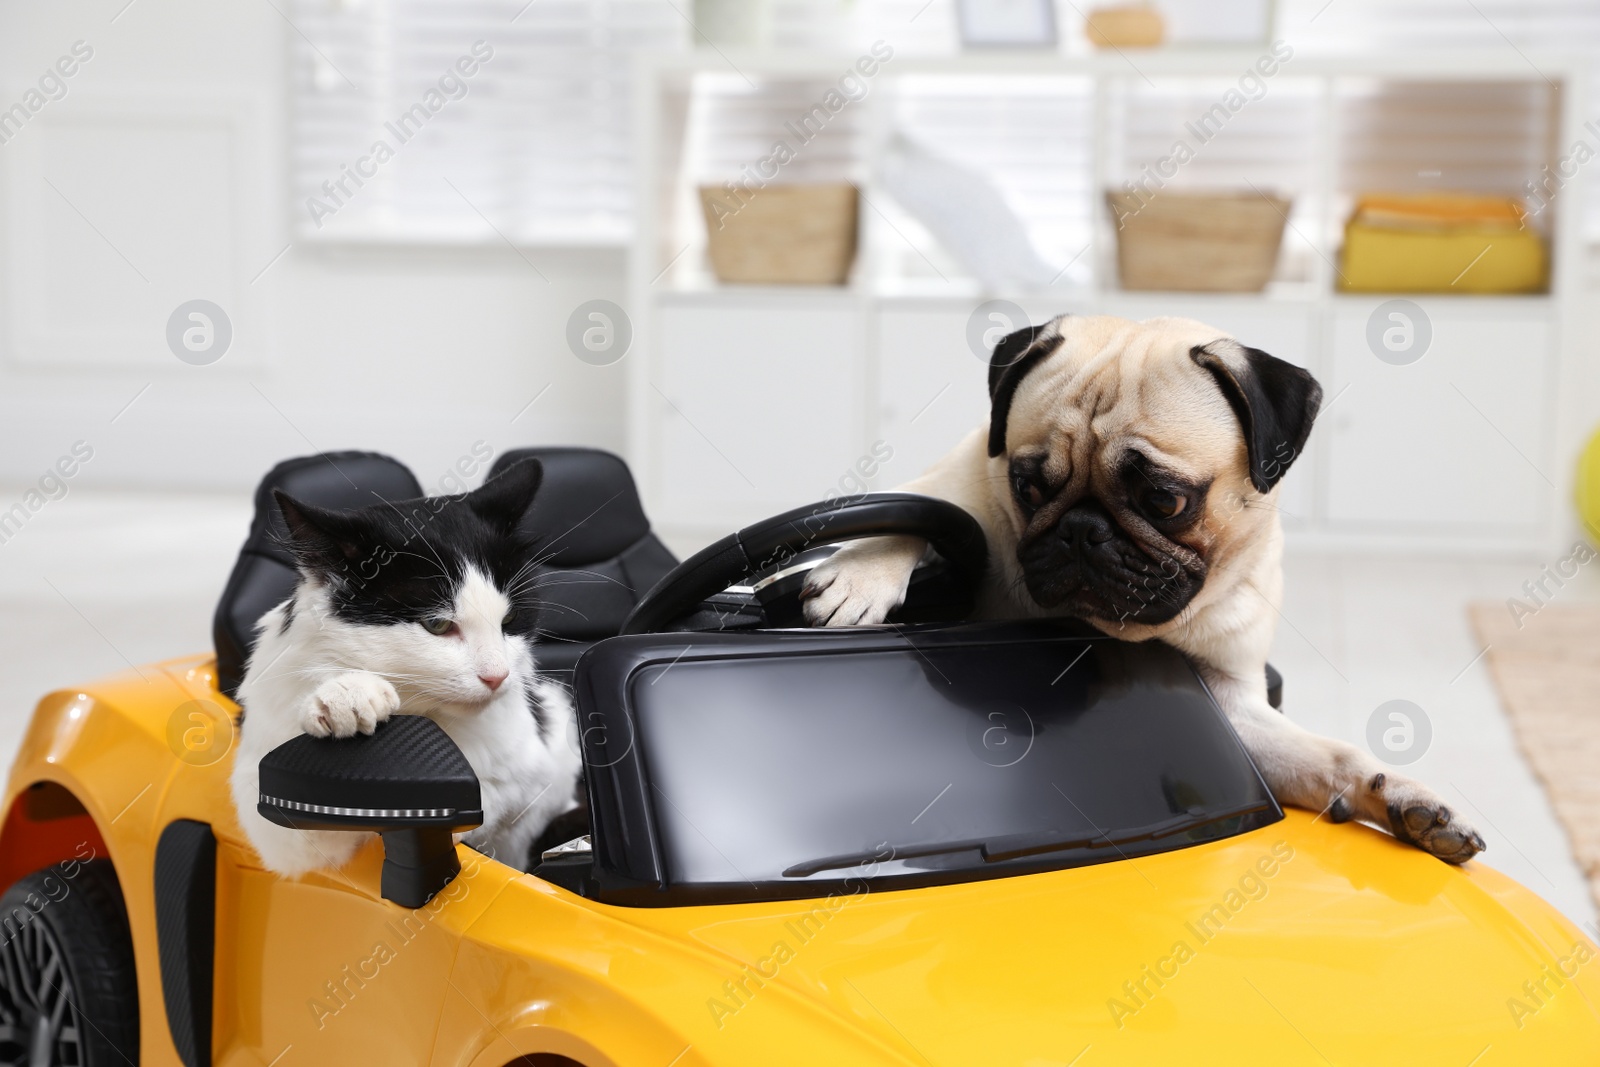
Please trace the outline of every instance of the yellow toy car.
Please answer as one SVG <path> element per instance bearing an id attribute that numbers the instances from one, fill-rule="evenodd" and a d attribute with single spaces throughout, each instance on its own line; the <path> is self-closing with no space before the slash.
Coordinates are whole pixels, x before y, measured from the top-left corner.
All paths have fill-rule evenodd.
<path id="1" fill-rule="evenodd" d="M 894 493 L 835 501 L 745 529 L 678 566 L 651 535 L 620 460 L 591 450 L 543 450 L 546 486 L 530 520 L 547 530 L 546 566 L 622 577 L 561 596 L 590 611 L 557 626 L 549 664 L 573 661 L 591 833 L 541 847 L 528 873 L 451 841 L 474 821 L 479 789 L 469 765 L 428 719 L 399 715 L 366 738 L 291 741 L 261 761 L 261 813 L 289 824 L 379 832 L 347 867 L 285 881 L 262 869 L 237 827 L 228 790 L 236 686 L 258 601 L 291 579 L 261 514 L 219 610 L 218 653 L 164 662 L 43 698 L 11 771 L 0 838 L 0 1063 L 77 1065 L 366 1065 L 664 1067 L 776 1065 L 1439 1064 L 1600 1063 L 1600 968 L 1595 945 L 1535 894 L 1476 862 L 1453 868 L 1374 829 L 1280 808 L 1191 666 L 1164 646 L 1123 644 L 1057 624 L 928 622 L 832 631 L 795 629 L 799 578 L 820 545 L 871 533 L 926 535 L 944 560 L 920 575 L 907 617 L 953 617 L 984 548 L 971 520 L 948 504 Z M 408 472 L 380 456 L 344 453 L 284 464 L 267 481 L 326 506 L 421 494 Z"/>

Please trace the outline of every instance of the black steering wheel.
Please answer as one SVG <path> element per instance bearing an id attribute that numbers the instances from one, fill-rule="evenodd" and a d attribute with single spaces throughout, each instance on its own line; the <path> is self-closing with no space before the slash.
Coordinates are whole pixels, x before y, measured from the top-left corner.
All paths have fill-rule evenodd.
<path id="1" fill-rule="evenodd" d="M 987 560 L 987 543 L 980 524 L 962 508 L 940 499 L 909 493 L 877 493 L 804 506 L 748 526 L 716 542 L 687 559 L 658 582 L 630 613 L 620 632 L 626 635 L 689 629 L 724 629 L 730 616 L 740 616 L 740 626 L 805 626 L 799 593 L 807 572 L 845 541 L 881 535 L 913 535 L 927 540 L 939 557 L 919 565 L 904 605 L 895 614 L 897 621 L 925 621 L 966 618 Z M 753 582 L 749 589 L 735 588 Z"/>

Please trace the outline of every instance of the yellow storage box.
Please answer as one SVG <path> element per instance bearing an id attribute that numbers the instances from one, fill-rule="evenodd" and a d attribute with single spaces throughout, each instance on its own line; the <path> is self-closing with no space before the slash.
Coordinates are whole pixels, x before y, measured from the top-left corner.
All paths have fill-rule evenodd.
<path id="1" fill-rule="evenodd" d="M 1548 253 L 1542 236 L 1525 227 L 1523 205 L 1515 199 L 1446 194 L 1363 196 L 1346 226 L 1339 287 L 1350 292 L 1445 292 L 1497 294 L 1540 292 L 1548 285 Z"/>

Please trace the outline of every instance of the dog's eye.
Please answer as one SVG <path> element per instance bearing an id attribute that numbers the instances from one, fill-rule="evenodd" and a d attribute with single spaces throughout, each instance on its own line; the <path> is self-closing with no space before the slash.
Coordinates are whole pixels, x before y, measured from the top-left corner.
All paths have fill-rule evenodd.
<path id="1" fill-rule="evenodd" d="M 1160 519 L 1173 519 L 1184 511 L 1187 505 L 1186 497 L 1162 489 L 1154 489 L 1144 495 L 1144 504 L 1148 514 Z"/>
<path id="2" fill-rule="evenodd" d="M 1023 475 L 1014 476 L 1013 487 L 1016 498 L 1026 511 L 1031 512 L 1038 509 L 1045 502 L 1045 492 L 1043 488 Z"/>
<path id="3" fill-rule="evenodd" d="M 456 623 L 452 619 L 445 617 L 437 617 L 424 620 L 421 624 L 428 633 L 438 636 L 444 636 L 455 632 L 457 628 Z"/>

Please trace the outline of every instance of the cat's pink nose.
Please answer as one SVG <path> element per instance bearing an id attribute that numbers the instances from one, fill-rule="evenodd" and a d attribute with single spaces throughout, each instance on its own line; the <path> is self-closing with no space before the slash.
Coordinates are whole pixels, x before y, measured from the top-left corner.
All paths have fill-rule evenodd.
<path id="1" fill-rule="evenodd" d="M 498 690 L 498 689 L 508 676 L 508 672 L 502 671 L 498 673 L 488 674 L 481 674 L 478 676 L 480 681 L 492 691 Z"/>

